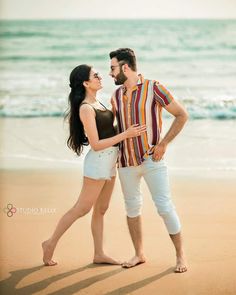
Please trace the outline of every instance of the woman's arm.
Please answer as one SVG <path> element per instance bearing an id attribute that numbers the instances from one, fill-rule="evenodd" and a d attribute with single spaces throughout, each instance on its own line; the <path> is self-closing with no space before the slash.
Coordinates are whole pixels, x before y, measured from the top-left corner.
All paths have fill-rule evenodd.
<path id="1" fill-rule="evenodd" d="M 133 125 L 130 127 L 125 131 L 112 137 L 100 140 L 99 139 L 96 123 L 95 118 L 95 112 L 92 107 L 87 104 L 83 104 L 80 108 L 80 110 L 79 114 L 89 141 L 89 143 L 92 149 L 96 151 L 102 150 L 106 148 L 110 147 L 126 139 L 127 138 L 135 137 L 140 135 L 146 131 L 146 126 L 142 125 L 143 126 Z"/>
<path id="2" fill-rule="evenodd" d="M 115 119 L 116 113 L 115 98 L 115 92 L 112 96 L 110 103 L 111 103 L 113 115 L 114 115 L 114 121 Z"/>

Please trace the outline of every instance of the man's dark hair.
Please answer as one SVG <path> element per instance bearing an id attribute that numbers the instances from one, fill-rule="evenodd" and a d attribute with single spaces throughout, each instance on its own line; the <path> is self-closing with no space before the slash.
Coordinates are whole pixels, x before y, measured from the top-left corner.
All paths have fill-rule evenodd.
<path id="1" fill-rule="evenodd" d="M 136 61 L 136 57 L 134 51 L 132 49 L 128 48 L 120 48 L 114 51 L 110 52 L 110 59 L 114 58 L 115 57 L 118 61 L 119 62 L 123 62 L 128 64 L 130 68 L 134 71 L 137 71 Z"/>

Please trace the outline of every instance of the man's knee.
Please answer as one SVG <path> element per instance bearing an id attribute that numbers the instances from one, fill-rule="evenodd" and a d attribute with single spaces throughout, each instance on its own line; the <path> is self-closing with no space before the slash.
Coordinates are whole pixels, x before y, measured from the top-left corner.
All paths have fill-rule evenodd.
<path id="1" fill-rule="evenodd" d="M 170 234 L 175 234 L 179 232 L 180 232 L 181 226 L 179 218 L 177 214 L 173 205 L 171 207 L 159 208 L 158 211 L 159 214 L 162 218 L 164 222 L 169 233 Z"/>
<path id="2" fill-rule="evenodd" d="M 125 204 L 127 215 L 128 217 L 133 218 L 138 216 L 141 215 L 142 201 L 139 196 L 136 198 L 125 199 Z"/>
<path id="3" fill-rule="evenodd" d="M 174 204 L 170 204 L 167 206 L 159 206 L 157 209 L 158 213 L 161 217 L 165 219 L 166 218 L 167 218 L 171 217 L 173 213 L 175 210 L 174 206 L 172 205 Z"/>
<path id="4" fill-rule="evenodd" d="M 173 211 L 175 208 L 172 202 L 171 198 L 169 194 L 162 194 L 164 195 L 159 195 L 153 196 L 153 200 L 156 207 L 157 211 L 160 216 L 164 216 L 169 214 L 169 212 Z"/>
<path id="5" fill-rule="evenodd" d="M 169 199 L 165 201 L 167 202 L 163 202 L 161 203 L 155 202 L 155 203 L 157 210 L 158 214 L 163 218 L 168 218 L 172 216 L 173 212 L 175 212 L 175 207 L 172 202 L 171 199 L 167 198 Z"/>

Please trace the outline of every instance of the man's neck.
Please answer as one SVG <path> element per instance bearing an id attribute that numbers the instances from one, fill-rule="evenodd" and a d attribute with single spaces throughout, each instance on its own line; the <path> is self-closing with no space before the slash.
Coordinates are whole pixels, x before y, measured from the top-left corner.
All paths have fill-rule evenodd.
<path id="1" fill-rule="evenodd" d="M 139 77 L 137 73 L 138 72 L 135 72 L 129 77 L 128 78 L 124 83 L 124 87 L 125 86 L 127 90 L 131 89 L 135 86 L 136 86 L 139 79 Z"/>

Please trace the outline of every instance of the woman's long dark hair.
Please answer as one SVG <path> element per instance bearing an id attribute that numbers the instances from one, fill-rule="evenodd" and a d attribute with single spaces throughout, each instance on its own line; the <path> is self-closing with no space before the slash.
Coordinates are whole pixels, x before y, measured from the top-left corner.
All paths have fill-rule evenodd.
<path id="1" fill-rule="evenodd" d="M 64 118 L 69 120 L 69 127 L 70 133 L 69 137 L 67 141 L 67 146 L 74 151 L 77 155 L 81 155 L 83 150 L 83 146 L 89 144 L 88 139 L 85 134 L 83 125 L 80 119 L 79 114 L 79 109 L 81 104 L 85 97 L 86 91 L 83 82 L 89 80 L 90 72 L 92 67 L 88 65 L 84 64 L 78 66 L 73 69 L 70 75 L 70 83 L 71 91 L 68 98 L 69 104 L 69 108 L 67 113 Z"/>

